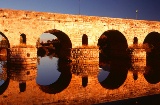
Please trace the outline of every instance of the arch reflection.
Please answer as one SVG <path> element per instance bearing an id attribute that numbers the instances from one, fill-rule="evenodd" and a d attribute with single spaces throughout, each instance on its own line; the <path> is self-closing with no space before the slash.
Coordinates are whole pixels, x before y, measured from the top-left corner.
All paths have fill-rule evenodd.
<path id="1" fill-rule="evenodd" d="M 144 74 L 144 76 L 147 81 L 148 82 L 152 84 L 156 84 L 156 83 L 160 82 L 160 57 L 155 57 L 157 58 L 153 57 L 147 56 L 146 65 L 147 63 L 147 68 Z"/>
<path id="2" fill-rule="evenodd" d="M 67 88 L 71 80 L 72 76 L 70 70 L 71 67 L 69 63 L 64 61 L 62 60 L 64 59 L 59 59 L 58 62 L 58 71 L 62 73 L 60 75 L 58 79 L 58 80 L 53 83 L 49 85 L 42 85 L 38 84 L 40 89 L 44 92 L 47 93 L 51 94 L 55 94 L 58 93 L 62 91 L 66 88 Z"/>
<path id="3" fill-rule="evenodd" d="M 10 48 L 10 44 L 8 39 L 1 31 L 0 34 L 0 95 L 3 94 L 8 87 L 10 81 L 9 76 L 7 69 L 7 64 L 9 57 L 9 49 L 7 48 Z"/>
<path id="4" fill-rule="evenodd" d="M 115 60 L 112 60 L 108 62 L 101 61 L 100 64 L 104 63 L 103 64 L 103 65 L 104 66 L 100 65 L 101 67 L 104 71 L 108 71 L 109 72 L 105 74 L 107 75 L 103 75 L 105 79 L 102 81 L 100 81 L 100 78 L 99 81 L 101 85 L 102 86 L 107 89 L 116 89 L 120 87 L 125 81 L 127 77 L 128 69 L 128 65 L 129 65 L 127 60 L 122 60 L 124 59 L 119 60 L 113 59 Z M 97 77 L 99 78 L 101 77 Z"/>
<path id="5" fill-rule="evenodd" d="M 2 95 L 8 87 L 10 81 L 9 76 L 7 70 L 7 66 L 6 62 L 2 61 L 0 61 L 0 95 Z"/>

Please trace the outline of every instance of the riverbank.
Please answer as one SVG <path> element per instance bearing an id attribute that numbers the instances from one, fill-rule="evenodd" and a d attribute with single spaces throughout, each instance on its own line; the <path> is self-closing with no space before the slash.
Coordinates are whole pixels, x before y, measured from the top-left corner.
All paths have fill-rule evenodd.
<path id="1" fill-rule="evenodd" d="M 160 105 L 160 94 L 155 95 L 147 96 L 135 98 L 122 100 L 111 102 L 104 103 L 98 104 L 95 105 Z"/>

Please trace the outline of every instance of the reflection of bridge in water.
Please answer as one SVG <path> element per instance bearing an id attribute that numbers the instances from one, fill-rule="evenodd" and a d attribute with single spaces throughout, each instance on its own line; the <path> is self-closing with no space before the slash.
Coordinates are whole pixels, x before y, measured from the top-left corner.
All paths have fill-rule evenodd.
<path id="1" fill-rule="evenodd" d="M 61 73 L 59 79 L 55 82 L 49 85 L 40 85 L 36 83 L 37 67 L 36 63 L 31 62 L 26 64 L 18 64 L 11 66 L 9 71 L 7 75 L 9 77 L 5 81 L 0 87 L 0 103 L 5 104 L 15 103 L 20 104 L 24 103 L 29 104 L 85 104 L 92 104 L 104 102 L 108 102 L 112 101 L 138 97 L 150 95 L 155 94 L 160 94 L 160 78 L 157 76 L 159 75 L 158 66 L 160 62 L 158 60 L 154 60 L 154 63 L 152 63 L 151 59 L 143 60 L 147 62 L 137 61 L 132 63 L 122 59 L 106 61 L 99 62 L 98 60 L 93 62 L 87 61 L 80 61 L 81 60 L 79 57 L 78 61 L 74 61 L 71 63 L 66 62 L 60 59 L 59 58 L 58 65 L 58 69 Z M 109 66 L 109 75 L 101 82 L 98 81 L 99 64 L 103 63 Z M 77 52 L 77 56 L 80 52 L 82 55 L 80 56 L 81 58 L 84 53 L 86 57 L 87 49 L 82 49 Z M 92 53 L 88 53 L 88 57 L 93 57 L 92 54 L 95 54 L 95 50 L 91 50 Z M 71 50 L 75 52 L 75 49 Z M 136 69 L 139 67 L 140 69 Z"/>

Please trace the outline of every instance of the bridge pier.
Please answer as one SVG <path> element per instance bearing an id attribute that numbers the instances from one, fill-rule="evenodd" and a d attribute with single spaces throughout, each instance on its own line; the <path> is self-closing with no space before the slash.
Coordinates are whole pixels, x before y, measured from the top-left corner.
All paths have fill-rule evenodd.
<path id="1" fill-rule="evenodd" d="M 11 80 L 16 81 L 19 83 L 19 91 L 22 92 L 26 91 L 26 82 L 30 80 L 34 80 L 36 78 L 37 74 L 37 49 L 36 47 L 24 45 L 25 46 L 15 46 L 9 49 L 8 50 L 7 55 L 8 59 L 7 63 L 9 64 L 10 78 Z"/>
<path id="2" fill-rule="evenodd" d="M 140 49 L 134 48 L 136 49 L 132 49 L 131 55 L 131 59 L 134 60 L 145 60 L 146 58 L 146 53 L 145 49 Z"/>
<path id="3" fill-rule="evenodd" d="M 146 66 L 146 52 L 145 49 L 133 49 L 133 52 L 131 53 L 131 60 L 132 60 L 132 64 L 134 64 L 134 67 L 137 67 L 138 66 L 139 68 L 138 69 L 143 69 Z M 136 68 L 135 68 L 136 69 Z"/>
<path id="4" fill-rule="evenodd" d="M 133 72 L 133 76 L 134 80 L 137 80 L 138 78 L 138 73 L 141 72 L 142 74 L 145 73 L 146 69 L 146 49 L 144 47 L 137 44 L 133 44 L 132 48 L 131 46 L 130 48 L 130 52 L 131 50 L 130 55 L 132 63 L 132 68 L 131 69 Z"/>
<path id="5" fill-rule="evenodd" d="M 99 48 L 97 47 L 92 47 L 86 46 L 86 47 L 72 48 L 71 51 L 71 58 L 72 62 L 99 62 Z"/>
<path id="6" fill-rule="evenodd" d="M 30 47 L 32 46 L 28 47 L 22 47 L 17 46 L 10 48 L 10 63 L 13 64 L 36 64 L 37 62 L 37 48 L 35 47 Z"/>
<path id="7" fill-rule="evenodd" d="M 95 47 L 95 48 L 84 47 L 86 48 L 73 48 L 71 51 L 71 58 L 72 62 L 71 67 L 71 73 L 77 76 L 80 76 L 82 79 L 82 86 L 85 87 L 88 85 L 89 77 L 97 77 L 99 70 L 99 48 Z"/>

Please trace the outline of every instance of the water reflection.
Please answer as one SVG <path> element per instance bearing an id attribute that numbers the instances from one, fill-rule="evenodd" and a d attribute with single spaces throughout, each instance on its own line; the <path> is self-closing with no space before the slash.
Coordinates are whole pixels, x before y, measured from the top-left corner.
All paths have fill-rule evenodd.
<path id="1" fill-rule="evenodd" d="M 19 86 L 20 92 L 24 92 L 26 89 L 26 82 L 19 82 Z"/>
<path id="2" fill-rule="evenodd" d="M 111 89 L 116 89 L 120 87 L 125 81 L 127 77 L 128 69 L 128 61 L 126 60 L 121 59 L 117 60 L 118 59 L 114 59 L 108 62 L 101 62 L 99 63 L 104 65 L 101 65 L 102 69 L 99 74 L 98 78 L 100 83 L 104 88 Z M 103 73 L 105 74 L 102 74 Z"/>
<path id="3" fill-rule="evenodd" d="M 136 80 L 138 79 L 138 71 L 133 71 L 133 79 Z"/>
<path id="4" fill-rule="evenodd" d="M 10 65 L 9 69 L 7 69 L 6 61 L 2 61 L 1 64 L 0 74 L 1 78 L 0 83 L 0 95 L 2 95 L 5 91 L 8 96 L 5 100 L 10 100 L 8 93 L 12 93 L 13 89 L 17 88 L 19 92 L 23 92 L 22 94 L 18 94 L 17 97 L 21 97 L 24 95 L 31 95 L 36 101 L 45 96 L 46 99 L 44 99 L 47 103 L 51 102 L 64 101 L 73 101 L 78 100 L 82 97 L 83 98 L 79 101 L 83 101 L 95 99 L 95 95 L 98 101 L 106 97 L 110 100 L 127 98 L 130 97 L 130 87 L 133 88 L 133 93 L 137 88 L 137 90 L 141 88 L 141 83 L 139 81 L 143 78 L 139 73 L 143 74 L 144 72 L 144 76 L 149 83 L 158 83 L 160 80 L 159 76 L 160 74 L 158 68 L 160 68 L 159 63 L 160 63 L 159 58 L 147 59 L 147 63 L 142 60 L 141 62 L 136 61 L 132 62 L 130 61 L 119 57 L 118 59 L 109 59 L 107 60 L 104 58 L 99 61 L 93 62 L 92 60 L 84 62 L 84 59 L 78 61 L 72 62 L 59 58 L 53 53 L 45 53 L 44 56 L 39 55 L 37 60 L 38 66 L 36 63 L 26 64 L 14 64 L 16 63 Z M 12 87 L 7 90 L 9 82 L 11 87 L 13 83 L 14 84 L 19 83 L 16 85 L 12 88 Z M 38 96 L 31 92 L 29 94 L 30 88 L 31 91 L 36 90 Z M 53 101 L 48 100 L 51 96 L 55 100 Z M 127 89 L 123 94 L 123 88 Z M 127 71 L 131 69 L 133 72 L 129 72 Z M 117 95 L 117 92 L 121 92 L 122 93 Z M 145 69 L 146 63 L 147 65 L 147 70 Z M 70 98 L 72 95 L 75 99 Z M 97 74 L 98 76 L 99 84 L 97 78 Z M 132 73 L 134 74 L 132 79 Z M 144 80 L 144 84 L 147 83 Z M 134 83 L 136 83 L 136 88 L 134 84 Z M 136 91 L 135 94 L 139 94 Z M 131 63 L 133 64 L 131 68 Z M 133 79 L 138 81 L 134 81 L 133 81 Z M 140 92 L 145 92 L 141 90 Z M 141 72 L 139 71 L 143 71 L 143 73 Z M 124 87 L 122 86 L 124 83 Z M 71 93 L 68 95 L 67 93 Z M 132 86 L 127 86 L 130 85 Z M 127 97 L 122 97 L 125 96 Z M 64 103 L 59 103 L 62 104 Z"/>
<path id="5" fill-rule="evenodd" d="M 87 86 L 88 82 L 88 76 L 83 76 L 82 79 L 82 86 L 85 87 Z"/>
<path id="6" fill-rule="evenodd" d="M 98 65 L 99 67 L 98 62 L 83 62 L 80 60 L 76 62 L 72 62 L 71 65 L 71 73 L 77 76 L 79 76 L 83 79 L 82 80 L 81 82 L 83 87 L 87 87 L 88 81 L 88 79 L 90 76 L 95 77 L 97 76 L 99 70 L 98 69 Z"/>
<path id="7" fill-rule="evenodd" d="M 54 57 L 51 59 L 47 56 L 45 57 L 40 58 L 39 56 L 40 62 L 40 64 L 38 66 L 38 72 L 36 80 L 37 83 L 41 85 L 49 85 L 55 82 L 59 77 L 61 73 L 57 70 L 57 66 L 58 66 L 57 64 L 58 58 Z"/>
<path id="8" fill-rule="evenodd" d="M 4 93 L 4 92 L 8 87 L 10 79 L 9 80 L 7 69 L 7 65 L 6 61 L 0 61 L 0 95 Z"/>
<path id="9" fill-rule="evenodd" d="M 103 69 L 101 67 L 98 75 L 98 79 L 100 83 L 101 82 L 105 80 L 108 76 L 110 72 L 108 71 L 106 71 Z"/>
<path id="10" fill-rule="evenodd" d="M 146 70 L 146 59 L 132 59 L 131 65 L 132 63 L 131 69 L 133 73 L 133 79 L 136 80 L 138 79 L 138 73 L 142 73 L 143 74 Z"/>
<path id="11" fill-rule="evenodd" d="M 2 85 L 7 78 L 7 66 L 5 61 L 0 61 L 0 85 Z"/>
<path id="12" fill-rule="evenodd" d="M 40 88 L 43 92 L 51 94 L 55 94 L 60 92 L 66 88 L 67 88 L 67 87 L 69 84 L 71 80 L 72 76 L 70 70 L 71 67 L 69 63 L 67 62 L 62 61 L 64 60 L 58 59 L 53 59 L 53 61 L 48 65 L 54 64 L 54 66 L 50 68 L 48 68 L 48 66 L 44 66 L 43 64 L 41 64 L 43 65 L 38 67 L 40 68 L 41 67 L 43 66 L 45 67 L 42 68 L 45 72 L 41 74 L 44 76 L 44 74 L 46 74 L 45 76 L 47 79 L 47 75 L 49 78 L 48 79 L 53 82 L 44 81 L 45 84 L 40 84 L 37 82 Z M 47 71 L 45 70 L 50 69 L 50 70 L 48 73 L 49 74 L 51 75 L 49 77 L 47 74 Z M 53 63 L 57 61 L 58 63 L 56 67 L 56 64 Z M 46 62 L 47 60 L 43 62 L 47 63 L 49 62 Z M 51 74 L 51 69 L 52 71 L 53 73 Z M 49 58 L 44 58 L 47 59 Z M 38 82 L 38 79 L 37 80 Z"/>
<path id="13" fill-rule="evenodd" d="M 26 89 L 26 82 L 29 81 L 34 80 L 36 78 L 37 74 L 37 66 L 34 62 L 34 64 L 26 64 L 28 65 L 24 64 L 10 64 L 10 71 L 9 69 L 10 74 L 10 78 L 11 80 L 19 82 L 19 88 L 20 92 L 24 92 Z"/>
<path id="14" fill-rule="evenodd" d="M 98 69 L 100 70 L 98 75 L 98 79 L 100 83 L 101 82 L 105 80 L 108 76 L 110 72 L 110 63 L 108 62 L 103 62 L 105 61 L 99 63 L 99 65 L 100 68 Z"/>
<path id="15" fill-rule="evenodd" d="M 147 56 L 147 68 L 144 74 L 145 79 L 150 83 L 152 84 L 156 84 L 156 83 L 160 82 L 160 57 L 155 57 Z"/>

